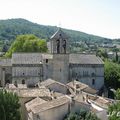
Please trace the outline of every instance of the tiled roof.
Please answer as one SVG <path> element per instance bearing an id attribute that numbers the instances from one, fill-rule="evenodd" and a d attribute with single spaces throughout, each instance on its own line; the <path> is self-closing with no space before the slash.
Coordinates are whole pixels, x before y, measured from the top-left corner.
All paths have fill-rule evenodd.
<path id="1" fill-rule="evenodd" d="M 12 64 L 41 64 L 42 60 L 42 54 L 40 53 L 13 53 L 12 56 Z"/>
<path id="2" fill-rule="evenodd" d="M 72 81 L 68 83 L 67 82 L 67 86 L 72 87 L 70 88 L 80 89 L 81 90 L 89 86 L 85 84 L 75 80 L 73 81 Z"/>
<path id="3" fill-rule="evenodd" d="M 46 87 L 48 86 L 55 83 L 63 86 L 65 87 L 67 86 L 57 81 L 50 79 L 48 79 L 44 81 L 39 84 Z"/>
<path id="4" fill-rule="evenodd" d="M 70 54 L 69 59 L 69 63 L 76 64 L 104 64 L 100 57 L 95 56 L 97 55 L 87 54 Z"/>
<path id="5" fill-rule="evenodd" d="M 68 96 L 63 96 L 61 97 L 60 97 L 57 99 L 52 100 L 47 102 L 48 103 L 44 103 L 33 108 L 32 111 L 34 113 L 39 113 L 45 111 L 49 109 L 51 109 L 55 107 L 58 107 L 65 104 L 65 103 L 69 103 L 70 102 L 70 98 L 66 97 Z"/>
<path id="6" fill-rule="evenodd" d="M 85 84 L 75 80 L 73 81 L 72 81 L 68 83 L 67 82 L 67 86 L 68 86 L 73 89 L 76 89 L 77 91 L 81 91 L 92 94 L 96 94 L 97 92 L 98 91 L 94 89 Z"/>
<path id="7" fill-rule="evenodd" d="M 42 97 L 47 97 L 45 96 L 50 97 L 51 97 L 50 91 L 49 90 L 45 88 L 40 88 L 42 89 L 38 88 L 40 89 L 37 88 L 35 89 L 23 89 L 19 90 L 18 95 L 21 97 L 39 97 L 37 96 Z"/>
<path id="8" fill-rule="evenodd" d="M 32 108 L 37 106 L 46 102 L 46 101 L 38 97 L 34 99 L 29 102 L 28 101 L 25 105 L 27 110 L 28 111 L 32 110 Z"/>
<path id="9" fill-rule="evenodd" d="M 42 64 L 44 58 L 45 59 L 52 59 L 53 57 L 53 55 L 52 54 L 48 54 L 44 53 L 46 54 L 42 53 L 13 53 L 12 56 L 12 64 Z"/>

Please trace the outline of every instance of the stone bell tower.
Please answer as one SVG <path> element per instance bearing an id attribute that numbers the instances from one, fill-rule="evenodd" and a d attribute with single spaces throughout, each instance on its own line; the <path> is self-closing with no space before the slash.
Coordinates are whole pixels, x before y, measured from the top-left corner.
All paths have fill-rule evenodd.
<path id="1" fill-rule="evenodd" d="M 51 52 L 53 55 L 53 74 L 52 76 L 54 80 L 64 83 L 67 83 L 69 78 L 69 49 L 68 40 L 68 36 L 63 32 L 61 28 L 59 28 L 55 34 L 51 37 L 51 42 L 50 40 L 51 46 Z"/>

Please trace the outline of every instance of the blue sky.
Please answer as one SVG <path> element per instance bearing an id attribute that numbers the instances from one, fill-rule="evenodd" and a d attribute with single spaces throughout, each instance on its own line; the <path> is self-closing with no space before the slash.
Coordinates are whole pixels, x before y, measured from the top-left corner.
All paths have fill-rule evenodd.
<path id="1" fill-rule="evenodd" d="M 0 19 L 20 18 L 24 18 L 33 22 L 40 24 L 56 26 L 60 26 L 58 25 L 61 24 L 61 27 L 76 30 L 82 31 L 87 33 L 101 36 L 111 38 L 120 38 L 120 0 L 0 0 Z"/>

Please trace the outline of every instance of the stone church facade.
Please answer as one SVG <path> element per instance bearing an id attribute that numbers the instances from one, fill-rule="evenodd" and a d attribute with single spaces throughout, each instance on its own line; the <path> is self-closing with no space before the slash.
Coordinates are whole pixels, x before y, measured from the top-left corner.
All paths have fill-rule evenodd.
<path id="1" fill-rule="evenodd" d="M 43 81 L 49 78 L 50 78 L 65 84 L 73 80 L 77 80 L 86 84 L 96 89 L 99 89 L 104 86 L 104 64 L 102 60 L 98 57 L 95 55 L 89 54 L 73 54 L 69 53 L 69 39 L 67 35 L 60 29 L 58 29 L 58 31 L 52 36 L 50 40 L 49 53 L 13 53 L 12 58 L 7 61 L 8 63 L 4 63 L 5 59 L 1 59 L 0 62 L 0 83 L 3 87 L 7 82 L 11 82 L 15 84 L 19 83 L 26 84 L 29 86 L 31 86 L 35 85 L 39 82 Z M 9 73 L 9 77 L 5 76 Z"/>

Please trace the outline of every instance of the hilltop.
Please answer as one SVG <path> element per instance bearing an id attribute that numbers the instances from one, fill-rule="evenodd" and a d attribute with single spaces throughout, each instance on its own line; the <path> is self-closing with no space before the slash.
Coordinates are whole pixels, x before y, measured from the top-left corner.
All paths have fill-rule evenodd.
<path id="1" fill-rule="evenodd" d="M 4 20 L 0 20 L 0 41 L 2 41 L 6 40 L 10 41 L 15 39 L 17 35 L 24 34 L 33 34 L 40 38 L 45 39 L 47 39 L 48 40 L 53 33 L 58 29 L 56 26 L 52 26 L 40 25 L 36 23 L 31 22 L 27 20 L 19 18 L 20 19 L 12 19 Z M 66 29 L 62 29 L 69 35 L 67 36 L 71 36 L 70 37 L 71 42 L 87 41 L 94 42 L 98 42 L 96 43 L 102 42 L 107 39 L 105 38 L 93 35 L 88 34 L 83 32 L 72 30 Z"/>

